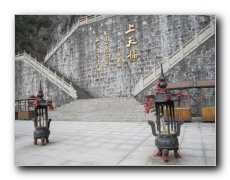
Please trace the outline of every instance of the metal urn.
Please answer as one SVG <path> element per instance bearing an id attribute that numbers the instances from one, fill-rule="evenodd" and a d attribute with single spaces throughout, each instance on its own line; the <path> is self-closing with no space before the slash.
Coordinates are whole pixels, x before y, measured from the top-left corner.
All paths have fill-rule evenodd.
<path id="1" fill-rule="evenodd" d="M 179 145 L 178 138 L 177 138 L 180 134 L 180 128 L 184 121 L 180 121 L 176 122 L 175 117 L 174 101 L 177 101 L 181 94 L 176 96 L 174 96 L 169 92 L 167 90 L 167 83 L 165 82 L 165 78 L 163 72 L 162 63 L 161 65 L 161 74 L 158 80 L 157 86 L 155 92 L 155 94 L 153 95 L 146 96 L 146 107 L 145 112 L 148 113 L 151 108 L 153 103 L 155 103 L 156 115 L 156 121 L 150 121 L 149 119 L 148 123 L 151 127 L 153 136 L 156 136 L 155 141 L 155 145 L 157 146 L 158 150 L 156 154 L 154 154 L 154 157 L 159 156 L 163 156 L 163 160 L 168 163 L 168 155 L 170 150 L 174 150 L 174 157 L 177 158 L 181 158 L 180 154 L 178 153 Z"/>
<path id="2" fill-rule="evenodd" d="M 41 87 L 41 80 L 40 82 L 40 88 L 38 91 L 38 93 L 34 102 L 35 108 L 34 112 L 35 114 L 35 118 L 33 119 L 34 123 L 34 129 L 35 127 L 34 136 L 34 144 L 37 145 L 37 140 L 40 139 L 41 139 L 41 145 L 44 146 L 46 140 L 46 143 L 50 143 L 49 142 L 50 129 L 49 131 L 51 119 L 48 118 L 48 106 L 50 106 L 50 102 L 47 101 L 43 99 L 44 93 L 43 95 L 43 91 Z"/>

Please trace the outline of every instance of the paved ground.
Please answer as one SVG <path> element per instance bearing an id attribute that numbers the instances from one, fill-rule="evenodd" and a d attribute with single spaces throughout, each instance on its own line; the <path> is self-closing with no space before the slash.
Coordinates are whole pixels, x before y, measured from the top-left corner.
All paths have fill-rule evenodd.
<path id="1" fill-rule="evenodd" d="M 44 146 L 33 144 L 33 133 L 34 129 L 32 121 L 23 121 L 15 120 L 15 166 L 173 166 L 216 166 L 216 138 L 215 123 L 208 123 L 196 122 L 184 123 L 181 128 L 181 134 L 178 139 L 179 139 L 180 147 L 179 152 L 182 158 L 175 159 L 173 155 L 173 151 L 170 151 L 168 163 L 163 162 L 162 157 L 153 157 L 153 155 L 157 150 L 154 144 L 154 137 L 151 132 L 151 128 L 147 122 L 92 122 L 60 121 L 52 121 L 50 129 L 51 131 L 50 142 Z"/>

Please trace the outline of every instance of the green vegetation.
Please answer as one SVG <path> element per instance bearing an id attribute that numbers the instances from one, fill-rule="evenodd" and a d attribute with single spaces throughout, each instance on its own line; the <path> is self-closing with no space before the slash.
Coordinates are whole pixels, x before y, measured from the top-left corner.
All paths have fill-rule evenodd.
<path id="1" fill-rule="evenodd" d="M 15 18 L 15 54 L 19 53 L 18 52 L 22 53 L 24 50 L 32 55 L 36 55 L 36 50 L 35 48 L 36 44 L 40 45 L 41 43 L 39 41 L 37 33 L 41 27 L 48 28 L 51 26 L 51 21 L 49 16 L 43 15 L 16 15 Z"/>

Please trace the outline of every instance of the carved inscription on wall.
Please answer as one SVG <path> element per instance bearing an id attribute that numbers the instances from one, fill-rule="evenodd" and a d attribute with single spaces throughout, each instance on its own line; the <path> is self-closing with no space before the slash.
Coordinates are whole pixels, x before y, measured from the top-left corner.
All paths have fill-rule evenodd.
<path id="1" fill-rule="evenodd" d="M 109 64 L 109 53 L 108 40 L 108 36 L 107 32 L 104 32 L 104 48 L 105 58 L 106 64 Z"/>
<path id="2" fill-rule="evenodd" d="M 96 39 L 96 54 L 97 60 L 96 69 L 99 73 L 101 71 L 100 60 L 100 40 L 98 39 Z"/>
<path id="3" fill-rule="evenodd" d="M 126 46 L 129 50 L 127 54 L 127 58 L 131 60 L 130 61 L 134 62 L 139 56 L 135 48 L 135 45 L 138 44 L 138 43 L 134 36 L 135 34 L 134 35 L 135 30 L 134 25 L 130 24 L 129 23 L 128 29 L 129 30 L 125 31 L 125 34 L 130 36 L 128 37 L 127 38 L 127 42 Z M 108 34 L 105 30 L 103 38 L 104 40 L 104 48 L 105 60 L 105 64 L 108 65 L 109 63 L 109 53 L 110 49 L 109 48 Z M 96 39 L 96 56 L 97 58 L 96 71 L 100 72 L 101 71 L 100 56 L 100 40 L 98 39 Z M 116 63 L 117 68 L 121 68 L 122 66 L 122 62 L 121 58 L 120 47 L 118 47 L 117 52 L 116 60 L 117 64 Z"/>
<path id="4" fill-rule="evenodd" d="M 120 47 L 118 47 L 118 53 L 116 58 L 117 62 L 117 68 L 121 68 L 121 58 Z"/>
<path id="5" fill-rule="evenodd" d="M 136 61 L 136 60 L 138 57 L 138 55 L 135 49 L 135 48 L 131 50 L 131 49 L 129 51 L 127 54 L 127 58 L 131 60 L 129 61 Z M 128 42 L 129 43 L 125 46 L 128 48 L 131 48 L 131 46 L 131 45 L 135 45 L 139 42 L 135 41 L 134 36 L 131 36 L 127 38 Z M 129 29 L 124 33 L 127 34 L 132 35 L 133 32 L 135 32 L 134 25 L 129 24 Z"/>

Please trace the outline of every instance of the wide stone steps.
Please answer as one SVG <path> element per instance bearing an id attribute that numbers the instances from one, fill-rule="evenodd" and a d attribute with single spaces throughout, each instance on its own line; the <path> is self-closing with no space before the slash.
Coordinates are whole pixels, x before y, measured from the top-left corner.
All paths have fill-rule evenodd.
<path id="1" fill-rule="evenodd" d="M 49 112 L 49 116 L 52 120 L 57 121 L 85 121 L 118 122 L 141 122 L 154 119 L 154 114 L 144 114 L 144 106 L 137 101 L 133 98 L 98 98 L 96 99 L 76 100 L 72 102 L 54 110 Z"/>
<path id="2" fill-rule="evenodd" d="M 72 117 L 67 116 L 65 117 L 61 117 L 51 118 L 52 120 L 59 121 L 93 121 L 106 122 L 104 121 L 113 122 L 128 122 L 126 121 L 133 122 L 143 122 L 154 119 L 150 117 L 144 117 L 146 118 L 141 117 L 131 116 L 130 117 L 120 116 L 112 117 L 114 116 L 90 116 L 72 116 Z"/>

